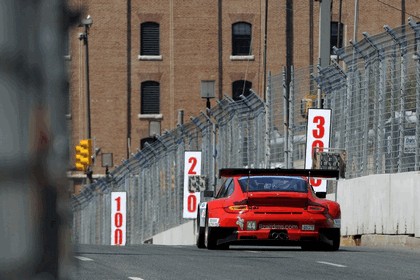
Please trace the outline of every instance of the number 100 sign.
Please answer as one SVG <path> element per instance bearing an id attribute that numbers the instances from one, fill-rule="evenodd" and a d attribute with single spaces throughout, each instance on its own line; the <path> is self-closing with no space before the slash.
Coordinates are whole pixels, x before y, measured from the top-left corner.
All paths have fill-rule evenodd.
<path id="1" fill-rule="evenodd" d="M 111 245 L 124 246 L 126 243 L 126 192 L 112 192 L 111 195 Z"/>

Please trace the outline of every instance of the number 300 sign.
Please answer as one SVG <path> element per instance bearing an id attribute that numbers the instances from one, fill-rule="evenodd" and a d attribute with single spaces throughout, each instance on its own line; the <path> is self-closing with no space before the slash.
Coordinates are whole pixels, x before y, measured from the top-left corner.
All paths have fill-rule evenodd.
<path id="1" fill-rule="evenodd" d="M 112 192 L 111 195 L 111 245 L 124 246 L 126 242 L 126 192 Z"/>
<path id="2" fill-rule="evenodd" d="M 306 147 L 306 153 L 305 168 L 308 169 L 312 168 L 313 153 L 315 148 L 321 151 L 325 148 L 329 148 L 330 137 L 331 109 L 309 109 L 308 112 L 307 136 Z M 314 188 L 316 192 L 326 192 L 326 181 L 318 179 L 311 179 L 310 183 Z"/>
<path id="3" fill-rule="evenodd" d="M 184 207 L 183 212 L 183 218 L 188 218 L 193 219 L 197 217 L 197 208 L 200 201 L 200 192 L 189 192 L 188 187 L 188 177 L 194 175 L 201 175 L 201 152 L 195 151 L 185 151 L 184 172 L 184 192 L 183 203 Z"/>

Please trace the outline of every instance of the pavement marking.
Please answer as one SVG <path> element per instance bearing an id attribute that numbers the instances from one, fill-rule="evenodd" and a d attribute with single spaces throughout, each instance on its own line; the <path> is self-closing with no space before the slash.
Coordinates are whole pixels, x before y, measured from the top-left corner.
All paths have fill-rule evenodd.
<path id="1" fill-rule="evenodd" d="M 338 264 L 327 262 L 321 261 L 317 261 L 317 263 L 328 265 L 338 267 L 348 267 L 345 265 Z"/>
<path id="2" fill-rule="evenodd" d="M 245 252 L 254 253 L 260 253 L 258 251 L 254 251 L 248 250 Z"/>
<path id="3" fill-rule="evenodd" d="M 144 279 L 137 277 L 128 277 L 129 279 L 136 280 L 144 280 Z"/>
<path id="4" fill-rule="evenodd" d="M 86 257 L 78 256 L 73 256 L 76 258 L 82 261 L 92 261 L 94 260 Z"/>

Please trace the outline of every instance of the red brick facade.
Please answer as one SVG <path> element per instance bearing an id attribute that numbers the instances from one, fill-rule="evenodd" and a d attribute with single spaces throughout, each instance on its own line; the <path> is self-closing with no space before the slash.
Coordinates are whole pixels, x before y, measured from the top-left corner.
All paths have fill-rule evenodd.
<path id="1" fill-rule="evenodd" d="M 70 0 L 70 8 L 81 9 L 83 4 L 82 17 L 90 15 L 94 21 L 89 31 L 89 46 L 91 133 L 95 146 L 105 153 L 113 153 L 114 165 L 119 165 L 121 161 L 139 148 L 141 139 L 149 136 L 149 119 L 140 115 L 140 86 L 143 81 L 153 80 L 160 83 L 160 110 L 161 132 L 176 127 L 179 110 L 184 110 L 186 121 L 206 108 L 206 100 L 200 97 L 201 80 L 214 80 L 216 97 L 232 94 L 232 83 L 237 80 L 249 80 L 254 90 L 263 96 L 264 78 L 264 50 L 265 0 L 213 0 L 150 0 L 146 1 L 118 0 L 107 1 L 95 0 L 82 1 Z M 287 8 L 292 10 L 293 29 L 290 33 L 294 67 L 298 68 L 316 64 L 318 55 L 318 38 L 319 2 L 310 0 L 276 1 L 268 0 L 267 70 L 279 75 L 286 64 L 286 14 Z M 86 138 L 85 77 L 85 50 L 82 41 L 78 40 L 78 35 L 84 29 L 75 27 L 70 32 L 69 74 L 71 114 L 71 143 L 72 147 L 81 139 Z M 372 35 L 382 32 L 385 24 L 394 27 L 401 25 L 401 1 L 360 1 L 357 38 L 362 39 L 361 33 L 365 31 Z M 252 60 L 231 60 L 232 42 L 232 23 L 244 21 L 252 24 Z M 160 60 L 140 60 L 140 24 L 148 21 L 160 23 Z M 342 21 L 344 25 L 344 44 L 348 46 L 348 41 L 353 37 L 354 1 L 342 1 Z M 406 1 L 405 24 L 410 15 L 419 17 L 418 0 Z M 332 1 L 332 21 L 339 21 L 339 1 Z M 104 173 L 99 157 L 94 169 L 96 173 Z M 314 12 L 311 18 L 311 4 Z"/>

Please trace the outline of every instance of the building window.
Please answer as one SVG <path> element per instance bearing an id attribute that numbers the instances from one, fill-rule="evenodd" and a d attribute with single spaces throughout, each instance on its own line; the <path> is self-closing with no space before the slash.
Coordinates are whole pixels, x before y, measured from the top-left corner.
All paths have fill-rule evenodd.
<path id="1" fill-rule="evenodd" d="M 152 81 L 146 81 L 141 83 L 141 114 L 159 114 L 160 112 L 160 85 L 158 82 Z"/>
<path id="2" fill-rule="evenodd" d="M 240 100 L 240 95 L 244 95 L 246 97 L 250 94 L 250 90 L 252 87 L 252 82 L 251 82 L 244 80 L 239 80 L 232 83 L 232 97 L 234 101 Z"/>
<path id="3" fill-rule="evenodd" d="M 251 35 L 252 25 L 248 23 L 244 22 L 239 22 L 232 25 L 232 55 L 251 55 Z"/>
<path id="4" fill-rule="evenodd" d="M 154 22 L 145 22 L 141 24 L 141 40 L 140 44 L 141 46 L 140 55 L 145 56 L 155 56 L 160 54 L 160 43 L 159 24 Z"/>
<path id="5" fill-rule="evenodd" d="M 334 46 L 336 46 L 338 48 L 344 47 L 343 46 L 343 23 L 333 22 L 331 22 L 331 27 L 330 46 L 330 54 L 334 54 L 333 47 Z"/>

